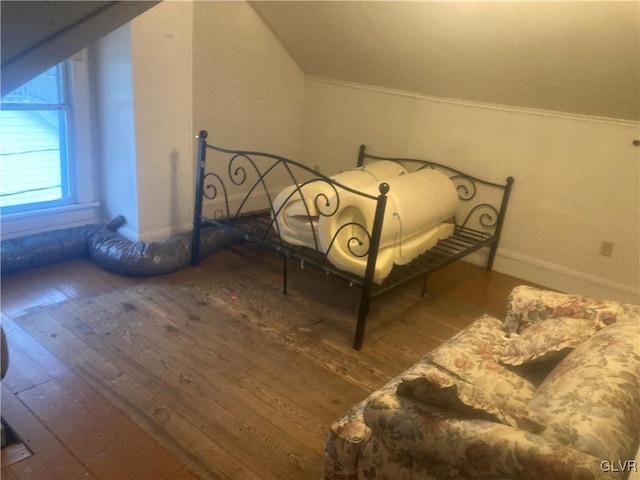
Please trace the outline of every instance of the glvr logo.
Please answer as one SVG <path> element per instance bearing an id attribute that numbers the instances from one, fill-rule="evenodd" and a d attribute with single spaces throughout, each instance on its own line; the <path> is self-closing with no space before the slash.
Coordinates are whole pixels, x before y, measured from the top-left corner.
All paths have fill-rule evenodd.
<path id="1" fill-rule="evenodd" d="M 600 467 L 603 472 L 638 472 L 638 464 L 636 460 L 604 460 L 600 463 Z"/>

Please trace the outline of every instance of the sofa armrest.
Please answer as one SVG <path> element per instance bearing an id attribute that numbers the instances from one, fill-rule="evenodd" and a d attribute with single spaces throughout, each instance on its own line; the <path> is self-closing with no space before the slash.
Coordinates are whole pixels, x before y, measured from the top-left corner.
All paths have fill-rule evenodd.
<path id="1" fill-rule="evenodd" d="M 462 417 L 414 400 L 378 392 L 371 397 L 363 413 L 365 422 L 371 429 L 370 443 L 384 444 L 384 448 L 363 449 L 359 470 L 384 469 L 376 472 L 377 478 L 382 478 L 382 474 L 395 478 L 411 478 L 414 473 L 426 469 L 419 463 L 433 461 L 449 465 L 460 472 L 460 478 L 505 478 L 524 479 L 543 478 L 547 480 L 618 478 L 612 471 L 606 474 L 600 468 L 601 460 L 582 452 L 550 442 L 537 435 L 505 425 L 484 420 Z M 383 461 L 374 458 L 377 451 L 394 452 Z"/>
<path id="2" fill-rule="evenodd" d="M 332 424 L 325 444 L 324 455 L 324 480 L 340 480 L 357 477 L 357 468 L 362 445 L 369 439 L 371 431 L 364 421 L 363 416 L 363 411 L 369 401 L 370 396 L 353 407 L 344 415 Z M 377 391 L 391 394 L 395 392 L 402 377 L 402 373 L 392 379 Z"/>
<path id="3" fill-rule="evenodd" d="M 620 306 L 620 302 L 599 300 L 583 296 L 540 289 L 533 287 L 522 285 L 513 289 L 508 298 L 507 313 L 504 324 L 504 328 L 507 333 L 519 333 L 536 322 L 550 318 L 564 317 L 592 319 L 599 324 L 600 328 L 615 322 Z"/>
<path id="4" fill-rule="evenodd" d="M 334 480 L 350 478 L 356 476 L 358 461 L 362 443 L 370 436 L 370 430 L 363 421 L 362 412 L 366 404 L 366 399 L 352 408 L 342 417 L 332 424 L 325 444 L 324 455 L 324 480 Z"/>

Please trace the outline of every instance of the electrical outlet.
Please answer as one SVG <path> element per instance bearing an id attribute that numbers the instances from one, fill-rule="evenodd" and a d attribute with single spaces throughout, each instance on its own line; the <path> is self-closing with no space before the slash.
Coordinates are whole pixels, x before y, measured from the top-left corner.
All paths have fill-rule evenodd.
<path id="1" fill-rule="evenodd" d="M 614 246 L 614 242 L 608 241 L 602 241 L 600 247 L 599 254 L 603 256 L 610 257 L 612 256 Z"/>
<path id="2" fill-rule="evenodd" d="M 221 219 L 223 216 L 223 211 L 220 209 L 218 209 L 214 211 L 214 219 Z"/>

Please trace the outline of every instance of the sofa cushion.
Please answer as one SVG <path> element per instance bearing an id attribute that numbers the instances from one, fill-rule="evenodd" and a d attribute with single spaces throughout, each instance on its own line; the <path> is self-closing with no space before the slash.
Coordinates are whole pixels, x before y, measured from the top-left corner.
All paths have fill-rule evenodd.
<path id="1" fill-rule="evenodd" d="M 637 305 L 625 303 L 621 303 L 618 307 L 616 314 L 616 319 L 621 321 L 632 320 L 640 320 L 640 305 Z"/>
<path id="2" fill-rule="evenodd" d="M 599 323 L 594 319 L 563 317 L 556 317 L 532 324 L 519 335 L 513 334 L 496 358 L 501 363 L 516 366 L 528 363 L 536 363 L 561 359 L 571 350 L 587 339 L 600 329 Z"/>
<path id="3" fill-rule="evenodd" d="M 490 398 L 484 391 L 472 384 L 465 381 L 434 364 L 423 363 L 402 377 L 402 381 L 397 388 L 397 394 L 446 409 L 453 412 L 457 412 L 466 416 L 500 422 L 515 428 L 519 428 L 529 431 L 538 431 L 542 429 L 541 425 L 530 420 L 524 405 L 518 402 L 505 401 L 504 397 Z"/>
<path id="4" fill-rule="evenodd" d="M 640 324 L 637 320 L 624 320 L 604 328 L 585 341 L 559 363 L 543 383 L 528 405 L 530 417 L 546 426 L 540 435 L 603 459 L 631 459 L 634 455 L 638 440 L 638 425 L 640 421 L 640 387 L 638 379 L 638 371 L 640 367 L 640 350 L 639 346 Z"/>
<path id="5" fill-rule="evenodd" d="M 409 480 L 417 479 L 424 480 L 472 480 L 473 477 L 466 475 L 459 469 L 445 462 L 439 461 L 417 449 L 409 448 L 402 449 L 399 453 L 395 445 L 387 446 L 384 438 L 375 435 L 363 445 L 358 466 L 358 475 L 352 479 L 378 479 Z M 348 477 L 325 477 L 325 480 L 349 480 Z"/>
<path id="6" fill-rule="evenodd" d="M 535 430 L 536 424 L 527 420 L 526 406 L 535 393 L 536 387 L 532 382 L 496 361 L 493 356 L 502 350 L 509 339 L 504 334 L 501 321 L 485 314 L 473 322 L 470 326 L 436 349 L 424 356 L 417 364 L 402 375 L 397 394 L 423 402 L 446 407 L 478 416 L 484 414 L 510 425 L 519 425 L 523 428 Z"/>
<path id="7" fill-rule="evenodd" d="M 622 476 L 600 469 L 601 459 L 545 439 L 538 435 L 498 423 L 479 419 L 462 417 L 451 411 L 400 396 L 377 392 L 371 395 L 363 413 L 365 421 L 372 431 L 371 437 L 363 444 L 363 450 L 358 467 L 360 478 L 427 479 L 433 477 L 437 479 L 455 478 L 462 479 L 575 480 L 618 479 Z M 429 470 L 437 462 L 450 465 L 449 470 L 434 472 Z"/>
<path id="8" fill-rule="evenodd" d="M 578 295 L 566 294 L 523 285 L 514 288 L 509 296 L 507 314 L 504 323 L 504 330 L 508 333 L 520 333 L 535 323 L 551 318 L 560 317 L 595 319 L 602 327 L 614 323 L 620 302 L 598 300 Z"/>

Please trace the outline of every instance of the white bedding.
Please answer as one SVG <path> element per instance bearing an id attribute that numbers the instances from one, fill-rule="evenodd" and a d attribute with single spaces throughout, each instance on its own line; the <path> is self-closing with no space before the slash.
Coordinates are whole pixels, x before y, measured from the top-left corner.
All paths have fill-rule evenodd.
<path id="1" fill-rule="evenodd" d="M 340 188 L 334 189 L 331 183 L 320 179 L 314 179 L 309 182 L 301 184 L 299 188 L 293 185 L 282 190 L 275 198 L 273 208 L 276 215 L 276 226 L 282 239 L 294 245 L 306 246 L 315 249 L 319 247 L 319 238 L 317 230 L 320 215 L 318 209 L 327 214 L 335 210 L 336 204 L 331 201 L 335 199 L 337 193 L 340 199 L 348 192 Z M 335 182 L 358 191 L 369 185 L 378 184 L 391 178 L 407 174 L 406 168 L 396 162 L 381 160 L 362 167 L 346 171 L 330 177 Z"/>
<path id="2" fill-rule="evenodd" d="M 453 217 L 458 200 L 455 186 L 445 174 L 432 169 L 424 169 L 408 174 L 398 163 L 387 161 L 378 161 L 363 168 L 347 171 L 332 177 L 336 182 L 377 197 L 379 184 L 385 182 L 390 185 L 374 277 L 374 281 L 381 284 L 395 264 L 406 264 L 435 245 L 439 239 L 447 238 L 453 231 L 453 224 L 447 222 Z M 372 229 L 377 202 L 342 189 L 338 192 L 339 202 L 336 202 L 336 192 L 327 182 L 313 181 L 298 188 L 294 186 L 285 188 L 274 200 L 277 227 L 282 238 L 289 243 L 320 249 L 327 254 L 329 261 L 336 267 L 364 277 L 367 260 L 368 242 L 366 234 L 358 225 L 364 226 L 369 233 Z"/>
<path id="3" fill-rule="evenodd" d="M 385 213 L 374 277 L 375 283 L 381 283 L 390 272 L 394 264 L 406 264 L 435 245 L 439 239 L 444 239 L 453 233 L 453 224 L 446 222 L 453 217 L 458 201 L 458 197 L 455 186 L 445 174 L 429 168 L 423 170 L 385 181 L 390 185 Z M 341 198 L 340 211 L 332 217 L 320 217 L 319 228 L 321 249 L 326 252 L 330 261 L 339 268 L 364 277 L 367 259 L 364 255 L 369 246 L 365 243 L 361 246 L 350 237 L 364 239 L 362 229 L 356 226 L 352 226 L 338 230 L 341 226 L 351 222 L 363 225 L 370 233 L 373 225 L 376 203 L 351 193 Z M 377 193 L 378 185 L 370 185 L 362 190 L 373 195 Z"/>

